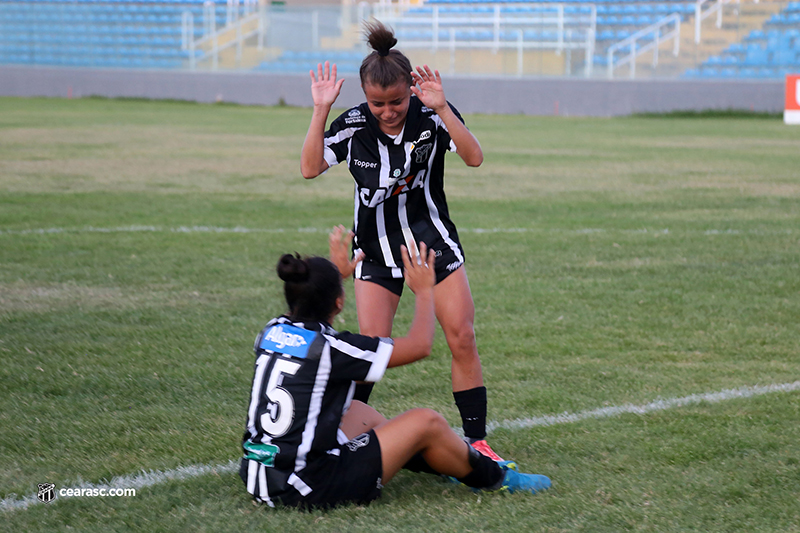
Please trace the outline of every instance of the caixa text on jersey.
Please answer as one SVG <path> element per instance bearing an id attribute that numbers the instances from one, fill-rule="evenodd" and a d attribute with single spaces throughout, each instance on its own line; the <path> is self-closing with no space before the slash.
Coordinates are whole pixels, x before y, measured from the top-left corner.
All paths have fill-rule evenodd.
<path id="1" fill-rule="evenodd" d="M 411 190 L 424 188 L 425 182 L 426 170 L 421 170 L 414 175 L 407 176 L 403 178 L 399 178 L 388 187 L 375 189 L 359 188 L 359 197 L 362 204 L 367 207 L 375 207 L 390 198 L 397 195 L 406 193 Z"/>

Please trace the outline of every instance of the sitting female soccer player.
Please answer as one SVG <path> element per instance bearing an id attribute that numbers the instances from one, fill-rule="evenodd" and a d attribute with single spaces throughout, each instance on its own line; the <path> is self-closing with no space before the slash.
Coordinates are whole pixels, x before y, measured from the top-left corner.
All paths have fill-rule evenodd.
<path id="1" fill-rule="evenodd" d="M 433 288 L 435 284 L 434 252 L 420 242 L 420 254 L 402 251 L 406 282 L 416 297 L 414 318 L 408 336 L 396 339 L 368 337 L 334 330 L 330 325 L 345 303 L 340 272 L 334 264 L 321 257 L 302 258 L 288 254 L 281 257 L 276 269 L 283 282 L 289 314 L 271 320 L 255 340 L 256 362 L 244 437 L 240 474 L 249 493 L 259 502 L 300 507 L 329 507 L 346 503 L 367 503 L 379 497 L 382 486 L 412 459 L 425 470 L 452 476 L 468 486 L 481 489 L 536 492 L 551 486 L 548 477 L 516 473 L 479 453 L 453 431 L 441 415 L 429 409 L 413 409 L 387 421 L 372 408 L 352 400 L 356 381 L 374 382 L 381 379 L 386 368 L 411 363 L 429 355 L 434 334 Z"/>

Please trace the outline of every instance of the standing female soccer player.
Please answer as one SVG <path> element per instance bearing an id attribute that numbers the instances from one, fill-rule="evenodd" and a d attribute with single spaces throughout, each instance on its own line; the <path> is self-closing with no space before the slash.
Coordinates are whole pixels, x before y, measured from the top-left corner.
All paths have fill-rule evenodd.
<path id="1" fill-rule="evenodd" d="M 422 240 L 435 252 L 437 268 L 434 295 L 436 316 L 443 329 L 452 354 L 451 373 L 454 398 L 461 415 L 465 435 L 476 449 L 495 460 L 502 460 L 485 442 L 487 399 L 474 332 L 474 306 L 464 266 L 464 255 L 454 223 L 450 219 L 444 191 L 444 160 L 446 151 L 455 151 L 468 166 L 478 166 L 484 161 L 480 144 L 464 124 L 456 109 L 446 101 L 439 73 L 425 66 L 413 71 L 406 56 L 393 48 L 397 41 L 392 32 L 380 23 L 367 24 L 367 40 L 374 51 L 365 58 L 360 69 L 361 84 L 367 101 L 347 111 L 333 121 L 329 130 L 325 131 L 326 120 L 344 80 L 337 80 L 336 65 L 318 65 L 317 77 L 311 72 L 314 111 L 301 154 L 301 173 L 308 179 L 316 177 L 332 166 L 345 161 L 355 181 L 354 249 L 356 255 L 364 253 L 364 259 L 355 270 L 355 293 L 360 332 L 369 336 L 391 336 L 393 321 L 403 288 L 403 269 L 400 248 Z M 360 389 L 356 397 L 366 402 L 372 385 Z"/>
<path id="2" fill-rule="evenodd" d="M 330 325 L 345 303 L 340 273 L 334 263 L 319 257 L 304 259 L 287 254 L 280 259 L 276 270 L 283 281 L 289 314 L 270 321 L 255 340 L 256 362 L 251 392 L 240 473 L 248 492 L 257 500 L 274 507 L 275 503 L 300 507 L 329 507 L 346 503 L 366 503 L 379 497 L 382 486 L 413 459 L 426 470 L 455 477 L 468 486 L 481 489 L 535 492 L 549 488 L 550 480 L 544 476 L 518 473 L 502 466 L 476 451 L 455 434 L 441 415 L 429 409 L 414 409 L 388 421 L 367 405 L 353 400 L 356 380 L 375 381 L 381 378 L 386 368 L 410 363 L 429 355 L 434 336 L 434 252 L 421 243 L 419 256 L 411 257 L 401 250 L 407 283 L 416 296 L 415 315 L 408 336 L 396 340 L 335 332 Z"/>

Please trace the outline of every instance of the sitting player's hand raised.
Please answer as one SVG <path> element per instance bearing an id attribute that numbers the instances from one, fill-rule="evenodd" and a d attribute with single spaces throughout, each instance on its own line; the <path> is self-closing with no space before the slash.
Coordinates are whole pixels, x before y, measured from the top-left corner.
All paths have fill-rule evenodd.
<path id="1" fill-rule="evenodd" d="M 435 284 L 435 271 L 434 267 L 435 259 L 435 252 L 433 249 L 429 250 L 424 242 L 420 242 L 418 250 L 415 245 L 413 251 L 408 250 L 406 247 L 401 245 L 405 281 L 414 294 L 419 294 L 420 291 L 428 290 L 432 290 Z"/>

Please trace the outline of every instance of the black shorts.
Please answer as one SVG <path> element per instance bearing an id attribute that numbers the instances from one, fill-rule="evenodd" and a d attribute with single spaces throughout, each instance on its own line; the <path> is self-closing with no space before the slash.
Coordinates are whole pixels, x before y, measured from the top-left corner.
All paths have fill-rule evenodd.
<path id="1" fill-rule="evenodd" d="M 382 486 L 382 461 L 380 445 L 374 431 L 370 430 L 339 447 L 340 456 L 332 455 L 304 469 L 299 475 L 313 490 L 308 496 L 304 497 L 297 491 L 290 491 L 287 496 L 278 498 L 283 505 L 307 509 L 320 508 L 328 508 L 349 503 L 366 504 L 380 497 Z"/>
<path id="2" fill-rule="evenodd" d="M 404 284 L 403 269 L 384 266 L 366 257 L 357 266 L 354 275 L 356 279 L 373 282 L 387 289 L 398 296 L 402 295 Z M 436 285 L 464 265 L 451 248 L 447 247 L 442 250 L 436 250 L 435 266 L 436 276 Z"/>

